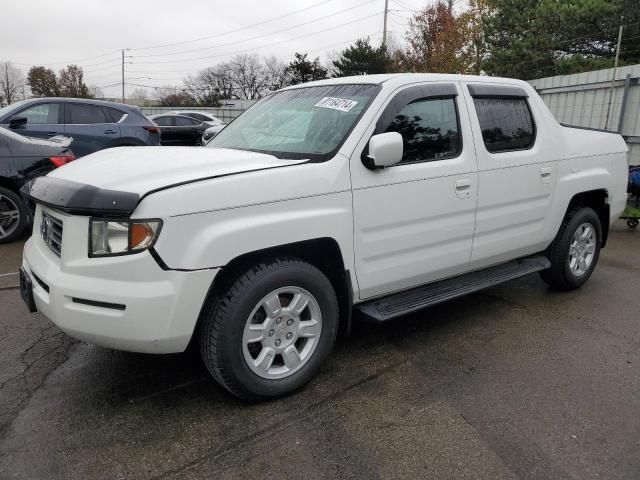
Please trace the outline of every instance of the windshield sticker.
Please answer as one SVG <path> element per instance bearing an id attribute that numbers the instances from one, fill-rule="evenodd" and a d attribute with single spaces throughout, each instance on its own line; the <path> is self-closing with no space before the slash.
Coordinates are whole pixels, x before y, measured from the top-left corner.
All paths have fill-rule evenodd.
<path id="1" fill-rule="evenodd" d="M 337 110 L 344 112 L 349 112 L 358 102 L 353 100 L 331 97 L 323 97 L 319 102 L 314 105 L 314 107 L 327 108 Z"/>

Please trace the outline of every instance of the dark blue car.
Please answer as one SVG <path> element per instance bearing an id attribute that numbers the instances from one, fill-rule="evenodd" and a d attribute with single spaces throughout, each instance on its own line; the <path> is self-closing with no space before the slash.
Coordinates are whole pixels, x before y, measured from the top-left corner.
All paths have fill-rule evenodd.
<path id="1" fill-rule="evenodd" d="M 54 97 L 24 100 L 0 109 L 0 126 L 29 137 L 46 138 L 61 135 L 74 138 L 70 147 L 78 158 L 102 149 L 120 146 L 160 145 L 160 131 L 157 125 L 145 117 L 137 107 L 111 102 L 83 99 L 61 98 Z"/>

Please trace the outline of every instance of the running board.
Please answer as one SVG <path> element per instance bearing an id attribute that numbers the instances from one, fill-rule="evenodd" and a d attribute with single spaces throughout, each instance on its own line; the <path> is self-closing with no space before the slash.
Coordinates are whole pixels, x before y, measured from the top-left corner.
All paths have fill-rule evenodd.
<path id="1" fill-rule="evenodd" d="M 495 266 L 439 281 L 409 290 L 359 304 L 354 307 L 375 322 L 382 322 L 431 306 L 435 305 L 500 284 L 507 281 L 550 268 L 550 261 L 544 255 L 535 255 Z"/>

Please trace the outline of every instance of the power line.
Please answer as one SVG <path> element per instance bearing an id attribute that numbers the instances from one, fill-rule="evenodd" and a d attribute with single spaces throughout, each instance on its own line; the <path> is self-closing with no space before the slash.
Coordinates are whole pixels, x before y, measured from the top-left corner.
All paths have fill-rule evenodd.
<path id="1" fill-rule="evenodd" d="M 366 0 L 366 1 L 354 6 L 309 21 L 285 28 L 268 33 L 255 36 L 240 40 L 225 43 L 211 46 L 188 50 L 173 52 L 157 54 L 135 55 L 135 58 L 142 58 L 164 56 L 177 55 L 214 49 L 258 39 L 302 27 L 334 16 L 363 6 L 378 0 Z"/>
<path id="2" fill-rule="evenodd" d="M 315 35 L 339 28 L 368 19 L 379 15 L 383 13 L 383 11 L 378 11 L 380 12 L 363 17 L 345 23 L 321 30 L 276 42 L 275 42 L 233 52 L 228 52 L 226 53 L 188 59 L 169 60 L 145 62 L 133 62 L 137 65 L 159 64 L 188 62 L 200 60 L 204 60 L 243 53 L 255 51 L 257 49 L 273 46 L 289 42 L 310 36 Z"/>
<path id="3" fill-rule="evenodd" d="M 352 43 L 362 37 L 358 37 L 328 45 L 319 46 L 313 49 L 306 50 L 307 53 L 310 52 L 332 48 Z M 142 79 L 148 79 L 152 81 L 184 81 L 184 77 L 179 79 L 177 78 L 160 78 L 138 77 L 134 77 L 127 80 Z M 128 82 L 125 82 L 126 85 L 138 86 L 148 88 L 162 88 L 168 85 L 158 85 L 154 86 Z M 104 88 L 120 86 L 120 81 L 115 82 L 112 84 L 101 86 Z M 382 35 L 382 32 L 375 32 L 364 35 L 373 37 Z M 153 72 L 135 71 L 130 71 L 130 73 L 145 73 L 153 76 Z M 162 71 L 165 73 L 182 73 L 178 71 Z M 191 70 L 186 72 L 191 73 Z"/>
<path id="4" fill-rule="evenodd" d="M 110 51 L 110 52 L 95 56 L 89 57 L 82 59 L 59 62 L 39 63 L 38 66 L 48 66 L 57 65 L 74 64 L 86 61 L 104 57 L 115 53 L 119 53 L 120 50 Z M 26 66 L 30 66 L 33 64 L 26 63 L 14 62 L 18 65 Z"/>
<path id="5" fill-rule="evenodd" d="M 307 7 L 276 17 L 260 22 L 246 26 L 216 34 L 206 36 L 195 39 L 184 41 L 151 46 L 143 47 L 133 48 L 130 50 L 145 50 L 192 43 L 208 39 L 222 36 L 234 33 L 275 21 L 280 19 L 285 18 L 310 9 L 315 8 L 334 0 L 324 0 L 308 7 Z"/>

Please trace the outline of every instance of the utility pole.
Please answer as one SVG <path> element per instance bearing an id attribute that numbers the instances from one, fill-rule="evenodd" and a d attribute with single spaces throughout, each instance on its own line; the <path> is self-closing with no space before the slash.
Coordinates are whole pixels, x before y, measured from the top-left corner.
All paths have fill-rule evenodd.
<path id="1" fill-rule="evenodd" d="M 126 103 L 125 98 L 125 51 L 126 50 L 122 49 L 122 103 L 124 104 Z"/>
<path id="2" fill-rule="evenodd" d="M 623 30 L 623 26 L 620 24 L 618 35 L 616 51 L 614 66 L 612 76 L 607 110 L 604 128 L 608 130 L 608 126 L 613 97 L 615 86 L 617 66 L 618 66 L 619 56 L 621 46 L 621 42 Z"/>
<path id="3" fill-rule="evenodd" d="M 383 31 L 383 36 L 382 43 L 383 47 L 386 47 L 387 41 L 387 27 L 388 7 L 388 0 L 385 0 L 384 16 Z"/>

